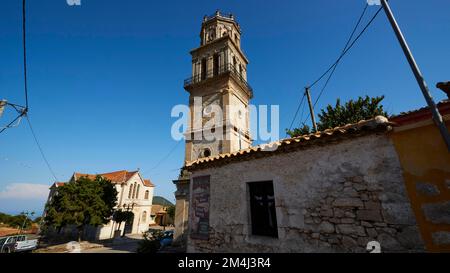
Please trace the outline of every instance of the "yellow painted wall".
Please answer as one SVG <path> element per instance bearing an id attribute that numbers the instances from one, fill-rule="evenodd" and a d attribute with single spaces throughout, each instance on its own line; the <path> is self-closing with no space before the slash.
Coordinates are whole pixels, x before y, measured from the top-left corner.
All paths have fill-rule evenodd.
<path id="1" fill-rule="evenodd" d="M 428 251 L 435 252 L 450 251 L 450 243 L 438 236 L 450 236 L 450 211 L 443 211 L 442 208 L 446 209 L 450 203 L 450 155 L 437 127 L 430 120 L 423 122 L 418 122 L 414 124 L 396 127 L 390 136 L 393 141 L 401 163 L 406 187 L 420 230 L 424 242 Z M 432 207 L 440 207 L 439 213 L 434 213 L 440 217 L 428 218 L 424 208 L 431 208 Z M 418 190 L 417 186 L 424 183 L 436 191 L 432 194 Z M 450 130 L 450 121 L 446 120 L 446 125 Z"/>

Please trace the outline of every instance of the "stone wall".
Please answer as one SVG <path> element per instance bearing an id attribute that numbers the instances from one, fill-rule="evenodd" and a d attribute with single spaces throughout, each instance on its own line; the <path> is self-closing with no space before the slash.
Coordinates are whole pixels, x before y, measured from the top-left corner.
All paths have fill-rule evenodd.
<path id="1" fill-rule="evenodd" d="M 345 140 L 338 143 L 223 165 L 219 167 L 193 171 L 192 177 L 210 175 L 210 225 L 209 240 L 198 240 L 188 237 L 188 252 L 366 252 L 367 242 L 378 241 L 383 252 L 408 252 L 423 251 L 423 246 L 405 189 L 400 164 L 392 143 L 385 134 L 380 134 Z M 249 202 L 247 182 L 273 180 L 278 228 L 278 238 L 255 236 L 251 234 Z"/>

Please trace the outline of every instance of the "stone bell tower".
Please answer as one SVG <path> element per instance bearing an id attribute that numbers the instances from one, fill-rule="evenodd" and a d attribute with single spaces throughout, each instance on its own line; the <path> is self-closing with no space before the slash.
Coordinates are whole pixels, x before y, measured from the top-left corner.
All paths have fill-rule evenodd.
<path id="1" fill-rule="evenodd" d="M 186 134 L 186 142 L 185 161 L 192 161 L 199 158 L 211 156 L 223 153 L 228 153 L 248 148 L 252 142 L 249 132 L 250 127 L 248 109 L 249 101 L 253 95 L 252 89 L 247 82 L 247 67 L 248 61 L 241 49 L 241 28 L 232 15 L 221 14 L 218 10 L 214 15 L 203 18 L 200 34 L 200 46 L 190 52 L 192 56 L 192 76 L 184 81 L 184 89 L 189 92 L 189 105 L 191 114 Z M 183 169 L 177 180 L 172 180 L 177 189 L 175 193 L 176 204 L 174 244 L 185 245 L 188 226 L 190 186 L 190 173 Z M 222 111 L 222 115 L 215 115 L 218 108 Z"/>
<path id="2" fill-rule="evenodd" d="M 248 60 L 241 49 L 241 30 L 233 15 L 225 15 L 217 11 L 214 15 L 203 18 L 200 34 L 200 46 L 191 51 L 192 59 L 192 76 L 184 81 L 184 89 L 190 93 L 189 102 L 191 113 L 189 124 L 186 134 L 186 145 L 185 160 L 190 161 L 223 153 L 228 153 L 248 148 L 252 142 L 249 132 L 250 127 L 248 109 L 249 101 L 253 95 L 252 89 L 247 82 L 247 70 Z M 222 114 L 218 116 L 214 109 L 222 109 Z"/>

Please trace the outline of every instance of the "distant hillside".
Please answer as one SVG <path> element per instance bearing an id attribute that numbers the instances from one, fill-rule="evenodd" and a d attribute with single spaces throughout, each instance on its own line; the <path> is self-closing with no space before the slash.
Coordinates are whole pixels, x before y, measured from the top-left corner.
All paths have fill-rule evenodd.
<path id="1" fill-rule="evenodd" d="M 154 196 L 153 199 L 153 204 L 157 205 L 168 206 L 173 206 L 174 204 L 165 198 L 161 196 Z"/>

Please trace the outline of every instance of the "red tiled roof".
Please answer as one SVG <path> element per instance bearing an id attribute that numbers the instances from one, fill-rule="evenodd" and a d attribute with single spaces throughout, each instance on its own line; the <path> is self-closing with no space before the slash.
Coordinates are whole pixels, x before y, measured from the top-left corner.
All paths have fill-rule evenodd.
<path id="1" fill-rule="evenodd" d="M 132 171 L 120 170 L 122 171 L 117 171 L 113 172 L 98 174 L 87 174 L 75 172 L 73 175 L 74 180 L 77 180 L 82 177 L 86 177 L 90 179 L 94 179 L 98 176 L 100 176 L 111 181 L 112 183 L 117 184 L 125 183 L 126 182 L 139 172 L 140 171 Z M 150 187 L 154 187 L 154 185 L 147 179 L 148 180 L 143 180 L 144 187 L 145 186 Z M 53 185 L 59 186 L 63 186 L 65 182 L 57 182 Z"/>
<path id="2" fill-rule="evenodd" d="M 406 112 L 403 112 L 398 115 L 392 116 L 389 120 L 399 126 L 418 122 L 426 120 L 432 120 L 432 114 L 429 107 L 422 107 L 422 108 Z M 450 115 L 450 100 L 443 100 L 437 104 L 438 110 L 442 116 Z"/>
<path id="3" fill-rule="evenodd" d="M 125 170 L 120 170 L 122 171 L 117 171 L 108 173 L 98 174 L 92 174 L 74 173 L 74 176 L 75 180 L 82 177 L 87 177 L 91 179 L 96 179 L 94 178 L 98 175 L 104 178 L 109 180 L 113 183 L 124 183 L 129 180 L 132 176 L 138 172 L 138 171 L 129 172 Z"/>
<path id="4" fill-rule="evenodd" d="M 143 182 L 144 180 L 144 185 L 150 187 L 155 187 L 153 183 L 148 179 L 144 179 Z"/>
<path id="5" fill-rule="evenodd" d="M 285 152 L 292 151 L 313 145 L 324 145 L 332 143 L 341 139 L 356 137 L 373 133 L 390 131 L 392 123 L 388 121 L 388 119 L 382 116 L 378 116 L 370 120 L 363 120 L 357 123 L 334 128 L 311 134 L 285 139 L 270 143 L 257 146 L 231 153 L 221 154 L 204 158 L 200 158 L 194 161 L 186 162 L 184 168 L 189 171 L 196 169 L 200 169 L 219 164 L 224 164 L 235 161 L 246 160 L 254 157 L 259 158 Z"/>

